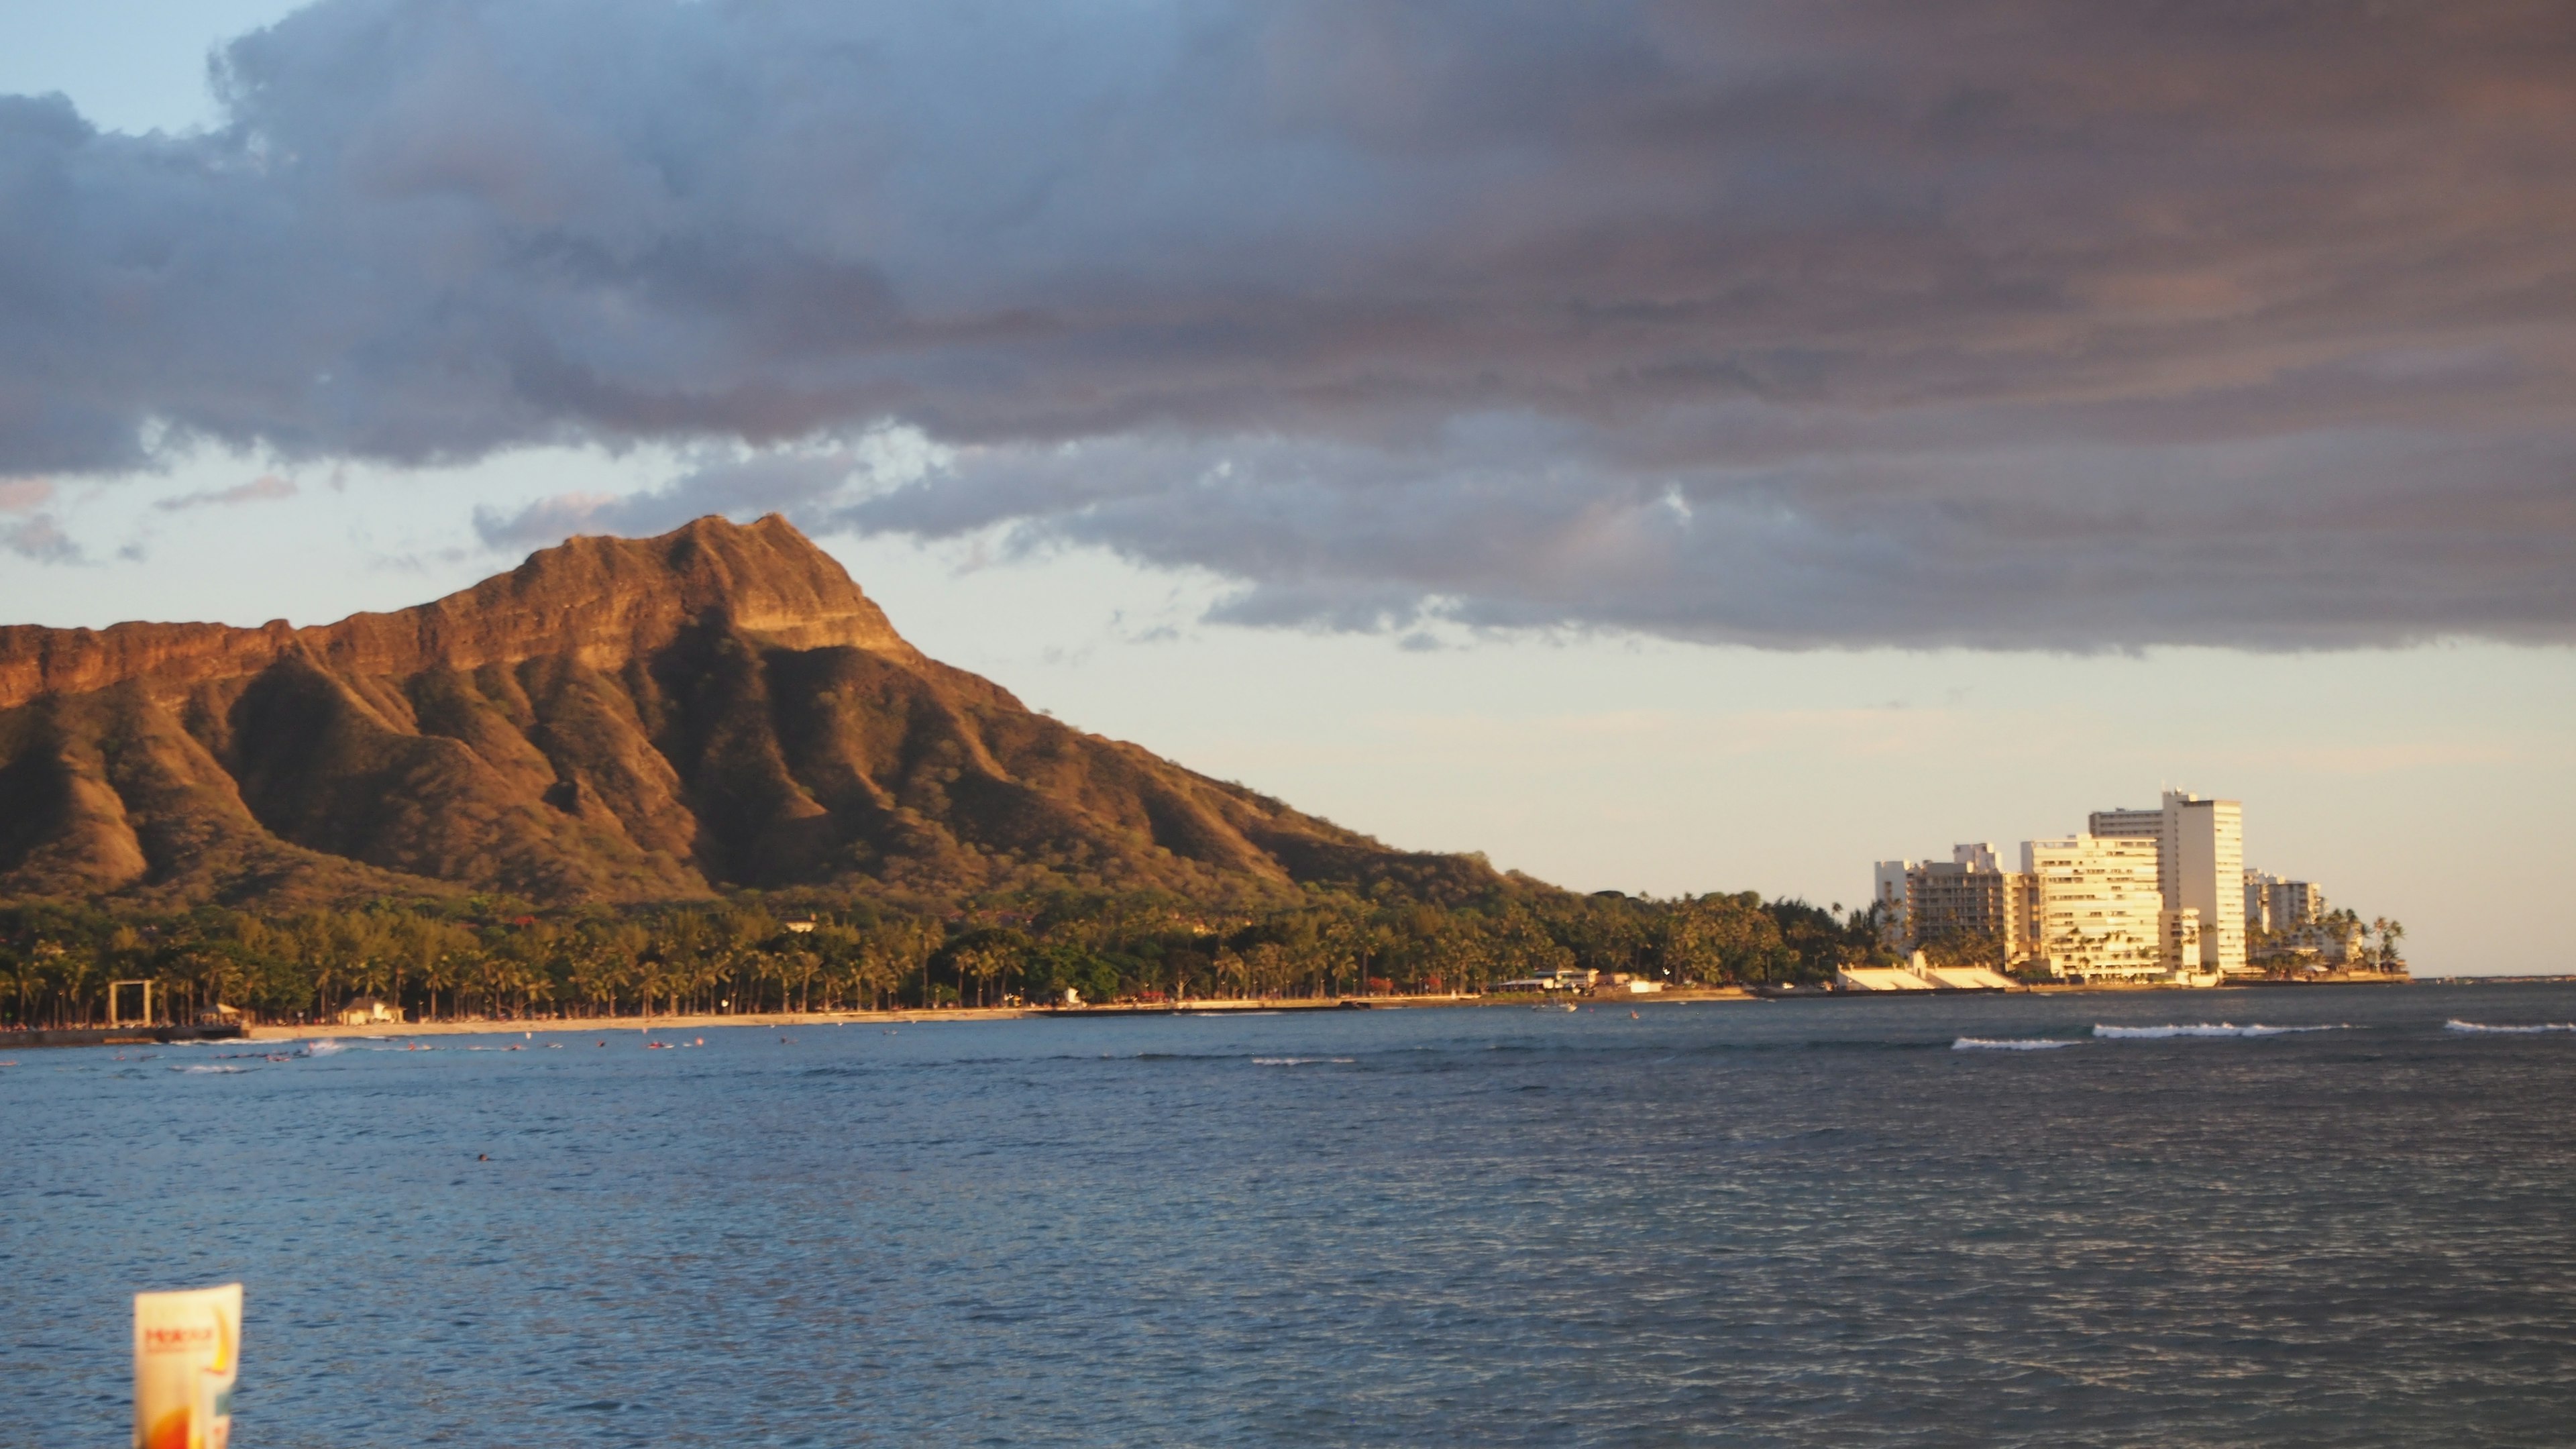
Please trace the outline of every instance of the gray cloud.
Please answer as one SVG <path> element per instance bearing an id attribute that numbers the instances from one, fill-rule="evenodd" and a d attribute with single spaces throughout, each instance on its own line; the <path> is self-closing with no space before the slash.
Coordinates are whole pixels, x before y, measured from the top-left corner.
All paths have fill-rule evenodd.
<path id="1" fill-rule="evenodd" d="M 204 490 L 157 500 L 153 506 L 158 510 L 174 512 L 209 506 L 232 506 L 245 503 L 283 500 L 299 495 L 298 486 L 290 480 L 273 474 L 266 474 L 246 482 L 226 489 Z"/>
<path id="2" fill-rule="evenodd" d="M 1183 0 L 1121 8 L 645 0 L 325 0 L 224 53 L 228 127 L 183 139 L 99 134 L 57 98 L 0 101 L 0 474 L 112 472 L 199 437 L 299 456 L 453 461 L 530 443 L 675 441 L 712 460 L 659 491 L 476 518 L 491 545 L 783 505 L 815 525 L 1085 542 L 1239 578 L 1230 619 L 1388 629 L 1436 616 L 1496 627 L 1599 626 L 1771 643 L 2338 645 L 2453 633 L 2564 641 L 2576 628 L 2576 10 L 2520 0 L 2098 3 L 2089 0 L 1319 3 Z M 892 420 L 950 450 L 902 479 L 852 460 Z"/>
<path id="3" fill-rule="evenodd" d="M 56 489 L 51 480 L 40 478 L 0 479 L 0 517 L 17 515 L 15 522 L 0 522 L 0 547 L 23 558 L 42 563 L 75 563 L 83 561 L 82 549 L 61 530 L 57 518 L 43 510 L 55 497 Z"/>
<path id="4" fill-rule="evenodd" d="M 0 524 L 0 546 L 19 556 L 39 563 L 56 564 L 78 563 L 84 561 L 85 555 L 78 545 L 63 532 L 55 518 L 49 513 L 38 513 L 13 523 Z"/>
<path id="5" fill-rule="evenodd" d="M 541 547 L 575 534 L 643 535 L 662 532 L 708 514 L 756 515 L 774 511 L 805 512 L 814 501 L 834 496 L 848 483 L 852 469 L 845 455 L 792 453 L 763 455 L 699 466 L 658 490 L 636 494 L 576 493 L 551 496 L 509 514 L 478 507 L 474 521 L 477 534 L 488 547 L 503 549 Z"/>
<path id="6" fill-rule="evenodd" d="M 1849 642 L 2082 649 L 2173 640 L 2264 647 L 2335 647 L 2425 635 L 2427 617 L 2479 620 L 2484 633 L 2521 640 L 2560 639 L 2576 605 L 2566 541 L 2576 529 L 2576 453 L 2561 438 L 2482 438 L 2474 447 L 2389 429 L 2250 438 L 2142 449 L 2078 439 L 1765 456 L 1747 463 L 1630 473 L 1620 460 L 1665 446 L 1650 437 L 1486 418 L 1404 456 L 1353 444 L 1112 442 L 1008 458 L 969 457 L 954 471 L 804 514 L 808 523 L 945 538 L 1001 525 L 1021 544 L 1096 543 L 1148 564 L 1207 567 L 1245 582 L 1218 614 L 1236 623 L 1394 629 L 1434 617 L 1486 628 L 1610 626 L 1694 639 L 1802 647 Z"/>
<path id="7" fill-rule="evenodd" d="M 877 427 L 836 445 L 762 450 L 707 449 L 688 470 L 659 489 L 634 494 L 568 493 L 544 498 L 513 513 L 480 507 L 473 524 L 487 548 L 514 549 L 547 545 L 574 534 L 638 535 L 662 532 L 711 513 L 748 518 L 778 510 L 831 523 L 872 490 L 922 479 L 946 463 L 945 451 L 927 445 L 916 430 Z"/>

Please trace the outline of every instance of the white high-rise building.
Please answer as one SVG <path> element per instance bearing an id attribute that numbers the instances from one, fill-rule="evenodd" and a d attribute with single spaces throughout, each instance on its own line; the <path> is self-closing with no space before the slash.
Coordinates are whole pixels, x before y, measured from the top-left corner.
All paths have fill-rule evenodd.
<path id="1" fill-rule="evenodd" d="M 2243 875 L 2244 914 L 2249 932 L 2276 929 L 2274 890 L 2281 882 L 2281 878 L 2249 867 Z"/>
<path id="2" fill-rule="evenodd" d="M 2186 792 L 2163 792 L 2159 874 L 2165 909 L 2198 911 L 2203 968 L 2236 975 L 2248 970 L 2243 891 L 2242 807 L 2239 801 L 2202 798 Z"/>
<path id="3" fill-rule="evenodd" d="M 2092 811 L 2082 835 L 2023 842 L 2020 872 L 2004 870 L 1991 844 L 1959 844 L 1950 862 L 1899 860 L 1875 862 L 1873 889 L 1886 945 L 1899 950 L 1999 941 L 2006 962 L 2040 961 L 2051 974 L 2092 979 L 2174 978 L 2208 984 L 2221 975 L 2248 971 L 2248 917 L 2277 930 L 2323 914 L 2322 891 L 2243 869 L 2242 804 L 2168 789 L 2153 810 Z"/>
<path id="4" fill-rule="evenodd" d="M 1880 908 L 1882 942 L 1895 950 L 1907 951 L 1942 942 L 1992 945 L 1997 956 L 1990 964 L 2000 966 L 2024 957 L 2030 933 L 2026 920 L 2028 893 L 2023 875 L 2003 869 L 1993 844 L 1980 842 L 1956 845 L 1950 862 L 1905 860 L 1876 862 L 1874 869 L 1874 898 Z"/>
<path id="5" fill-rule="evenodd" d="M 1873 900 L 1879 909 L 1879 926 L 1881 942 L 1893 950 L 1902 951 L 1911 949 L 1908 876 L 1917 863 L 1911 860 L 1877 861 L 1874 866 Z"/>
<path id="6" fill-rule="evenodd" d="M 2045 960 L 2052 975 L 2100 979 L 2145 979 L 2161 976 L 2176 968 L 2165 951 L 2169 928 L 2159 877 L 2160 840 L 2086 835 L 2024 842 L 2022 865 L 2034 898 L 2026 927 L 2029 954 Z"/>
<path id="7" fill-rule="evenodd" d="M 2313 923 L 2328 910 L 2324 891 L 2313 882 L 2290 880 L 2275 874 L 2249 869 L 2245 872 L 2245 914 L 2248 930 L 2291 931 Z"/>
<path id="8" fill-rule="evenodd" d="M 2164 811 L 2160 808 L 2156 810 L 2134 810 L 2120 809 L 2090 812 L 2087 833 L 2098 837 L 2113 838 L 2139 838 L 2159 840 L 2163 837 Z"/>
<path id="9" fill-rule="evenodd" d="M 2203 798 L 2190 793 L 2167 790 L 2158 809 L 2093 811 L 2087 823 L 2096 837 L 2154 840 L 2158 847 L 2158 884 L 2165 911 L 2197 911 L 2201 969 L 2240 974 L 2247 970 L 2246 889 L 2243 863 L 2241 802 Z"/>

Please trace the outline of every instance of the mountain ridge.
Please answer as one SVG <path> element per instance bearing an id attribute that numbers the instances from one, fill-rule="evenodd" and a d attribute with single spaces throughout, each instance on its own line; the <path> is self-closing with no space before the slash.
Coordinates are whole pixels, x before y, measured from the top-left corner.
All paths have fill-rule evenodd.
<path id="1" fill-rule="evenodd" d="M 390 613 L 359 612 L 334 623 L 295 628 L 280 619 L 254 629 L 219 624 L 126 622 L 100 630 L 0 625 L 0 711 L 47 693 L 81 693 L 133 679 L 175 684 L 263 667 L 291 649 L 306 649 L 334 666 L 381 674 L 425 667 L 431 660 L 466 668 L 570 651 L 595 666 L 665 641 L 680 622 L 714 604 L 729 606 L 744 629 L 806 646 L 839 643 L 921 658 L 837 565 L 776 514 L 739 528 L 712 516 L 651 540 L 580 536 L 533 554 L 519 567 L 437 600 Z M 642 594 L 643 610 L 629 585 L 658 566 L 679 588 Z M 566 616 L 539 617 L 550 603 Z"/>
<path id="2" fill-rule="evenodd" d="M 236 904 L 492 891 L 549 903 L 694 898 L 737 888 L 894 886 L 952 892 L 1036 881 L 1192 891 L 1397 876 L 1441 892 L 1478 891 L 1499 879 L 1478 859 L 1404 853 L 1241 788 L 1032 712 L 1000 685 L 921 655 L 829 555 L 775 514 L 747 526 L 707 517 L 653 539 L 573 538 L 475 586 L 416 607 L 313 626 L 123 623 L 103 630 L 0 627 L 0 894 Z"/>

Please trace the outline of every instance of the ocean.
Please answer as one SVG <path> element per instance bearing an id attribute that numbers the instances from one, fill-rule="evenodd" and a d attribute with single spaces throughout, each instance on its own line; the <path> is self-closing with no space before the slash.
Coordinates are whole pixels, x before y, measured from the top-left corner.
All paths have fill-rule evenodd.
<path id="1" fill-rule="evenodd" d="M 2576 986 L 2535 984 L 1587 1007 L 1572 1013 L 1503 1008 L 687 1030 L 679 1050 L 645 1050 L 637 1033 L 429 1038 L 421 1052 L 369 1041 L 272 1062 L 243 1045 L 19 1051 L 0 1072 L 0 1445 L 123 1444 L 132 1291 L 243 1280 L 248 1304 L 234 1443 L 273 1446 L 1052 1444 L 2561 1445 L 2576 1435 L 2576 1031 L 2462 1030 L 2576 1023 Z"/>

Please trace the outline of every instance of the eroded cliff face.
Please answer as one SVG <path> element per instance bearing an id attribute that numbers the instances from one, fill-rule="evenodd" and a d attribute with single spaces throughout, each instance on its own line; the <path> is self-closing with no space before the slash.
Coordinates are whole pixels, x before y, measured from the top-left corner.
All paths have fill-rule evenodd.
<path id="1" fill-rule="evenodd" d="M 1406 854 L 1025 709 L 999 686 L 920 656 L 829 556 L 775 516 L 743 528 L 712 517 L 652 540 L 574 539 L 467 591 L 412 609 L 310 628 L 127 624 L 103 631 L 0 628 L 0 894 L 264 903 L 497 889 L 550 901 L 671 899 L 720 888 L 888 880 L 935 889 L 969 889 L 1043 869 L 1069 880 L 1132 887 L 1400 873 L 1489 878 L 1480 864 Z"/>

